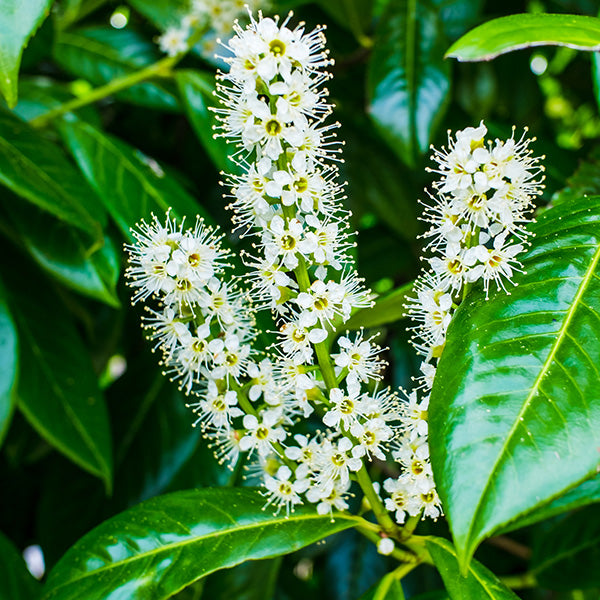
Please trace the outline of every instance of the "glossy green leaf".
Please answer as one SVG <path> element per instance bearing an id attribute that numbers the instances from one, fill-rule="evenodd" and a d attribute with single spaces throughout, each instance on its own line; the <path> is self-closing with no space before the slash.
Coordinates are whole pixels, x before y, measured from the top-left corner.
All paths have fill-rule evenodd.
<path id="1" fill-rule="evenodd" d="M 600 586 L 600 528 L 600 505 L 594 505 L 573 513 L 558 521 L 551 527 L 543 531 L 541 536 L 537 539 L 530 565 L 530 570 L 542 587 L 560 590 L 580 589 Z"/>
<path id="2" fill-rule="evenodd" d="M 175 180 L 165 172 L 157 162 L 118 139 L 103 132 L 84 122 L 72 120 L 64 120 L 60 126 L 60 130 L 67 145 L 84 174 L 103 201 L 107 209 L 124 234 L 131 239 L 130 229 L 142 218 L 150 219 L 153 211 L 160 219 L 170 206 L 174 215 L 181 217 L 186 215 L 192 219 L 199 211 L 199 206 L 191 195 Z"/>
<path id="3" fill-rule="evenodd" d="M 362 596 L 360 600 L 404 600 L 405 598 L 401 583 L 394 575 L 393 571 L 384 576 L 374 589 L 370 590 Z"/>
<path id="4" fill-rule="evenodd" d="M 271 510 L 263 510 L 265 499 L 258 492 L 248 489 L 219 488 L 178 492 L 149 500 L 103 523 L 75 544 L 51 572 L 46 587 L 45 600 L 72 600 L 84 597 L 107 598 L 111 594 L 125 594 L 130 598 L 157 600 L 169 597 L 191 583 L 212 572 L 251 560 L 273 557 L 291 552 L 356 524 L 358 518 L 340 514 L 332 522 L 329 516 L 320 516 L 309 508 L 296 511 L 288 518 L 284 515 L 274 516 Z"/>
<path id="5" fill-rule="evenodd" d="M 373 307 L 362 309 L 355 313 L 342 327 L 353 330 L 363 327 L 368 328 L 377 327 L 395 322 L 406 317 L 406 310 L 405 305 L 408 297 L 412 296 L 413 283 L 411 282 L 377 299 Z"/>
<path id="6" fill-rule="evenodd" d="M 278 574 L 281 566 L 282 558 L 278 558 L 255 561 L 248 561 L 229 569 L 215 573 L 205 579 L 203 591 L 203 597 L 213 600 L 263 600 L 273 598 Z"/>
<path id="7" fill-rule="evenodd" d="M 589 449 L 600 447 L 600 370 L 600 313 L 600 204 L 598 196 L 559 205 L 543 213 L 530 229 L 536 236 L 522 261 L 525 273 L 514 276 L 519 286 L 511 289 L 512 295 L 492 294 L 488 302 L 480 292 L 458 309 L 449 328 L 447 342 L 438 367 L 430 404 L 430 448 L 436 481 L 462 563 L 466 563 L 479 542 L 519 518 L 555 499 L 596 473 L 600 457 Z"/>
<path id="8" fill-rule="evenodd" d="M 454 43 L 447 52 L 445 56 L 456 58 L 461 61 L 469 61 L 490 60 L 504 53 L 535 46 L 556 45 L 583 50 L 594 51 L 600 50 L 600 19 L 594 17 L 563 14 L 518 14 L 501 17 L 487 22 L 470 31 Z"/>
<path id="9" fill-rule="evenodd" d="M 28 571 L 25 563 L 22 557 L 11 541 L 3 534 L 0 531 L 0 598 L 8 600 L 35 600 L 39 597 L 41 586 Z"/>
<path id="10" fill-rule="evenodd" d="M 97 240 L 101 239 L 101 227 L 106 221 L 106 215 L 98 198 L 82 176 L 67 159 L 61 149 L 55 144 L 43 138 L 23 122 L 7 114 L 0 113 L 0 183 L 9 188 L 18 195 L 60 219 L 77 227 Z"/>
<path id="11" fill-rule="evenodd" d="M 155 45 L 130 28 L 120 30 L 109 28 L 85 28 L 77 30 L 61 32 L 57 37 L 54 48 L 54 57 L 58 64 L 73 75 L 87 80 L 98 87 L 115 79 L 132 73 L 159 60 L 161 57 Z M 118 93 L 120 99 L 131 103 L 156 109 L 175 111 L 179 110 L 179 101 L 172 85 L 165 82 L 148 81 L 133 86 Z"/>
<path id="12" fill-rule="evenodd" d="M 3 269 L 4 282 L 9 295 L 9 303 L 17 324 L 20 342 L 20 373 L 17 391 L 19 408 L 39 434 L 66 456 L 86 470 L 102 479 L 110 489 L 112 470 L 110 432 L 106 408 L 89 355 L 70 318 L 53 291 L 36 271 L 26 268 L 25 262 L 7 252 L 6 263 Z M 19 268 L 9 269 L 10 264 L 18 264 Z"/>
<path id="13" fill-rule="evenodd" d="M 92 243 L 83 233 L 43 212 L 16 202 L 14 197 L 2 202 L 10 216 L 12 225 L 20 235 L 24 246 L 36 262 L 56 279 L 68 287 L 84 295 L 104 302 L 113 307 L 119 307 L 120 303 L 116 293 L 116 285 L 119 274 L 120 257 L 111 239 L 105 235 L 102 247 L 90 254 L 89 249 Z"/>
<path id="14" fill-rule="evenodd" d="M 29 40 L 49 13 L 52 0 L 0 0 L 0 14 L 2 18 L 0 25 L 0 92 L 5 97 L 9 107 L 15 106 L 17 102 L 18 74 L 23 51 Z"/>
<path id="15" fill-rule="evenodd" d="M 596 195 L 600 194 L 600 147 L 596 147 L 585 160 L 581 162 L 576 170 L 568 179 L 565 187 L 552 197 L 552 204 L 555 205 L 565 202 L 572 202 L 585 195 Z"/>
<path id="16" fill-rule="evenodd" d="M 451 600 L 518 600 L 517 596 L 496 577 L 492 572 L 475 560 L 471 561 L 466 575 L 462 575 L 459 568 L 459 563 L 456 551 L 452 544 L 443 538 L 429 537 L 426 541 L 427 548 L 443 580 Z"/>
<path id="17" fill-rule="evenodd" d="M 568 511 L 591 504 L 600 502 L 600 474 L 595 476 L 570 490 L 560 497 L 512 522 L 498 532 L 500 534 L 519 529 L 550 518 Z"/>
<path id="18" fill-rule="evenodd" d="M 443 115 L 450 87 L 450 64 L 442 58 L 447 44 L 438 12 L 427 4 L 413 0 L 389 0 L 376 32 L 376 39 L 369 63 L 367 84 L 369 100 L 369 113 L 377 127 L 381 136 L 407 165 L 414 166 L 418 158 L 427 152 L 436 129 Z"/>
<path id="19" fill-rule="evenodd" d="M 213 94 L 215 88 L 214 83 L 215 78 L 213 73 L 190 70 L 178 70 L 176 79 L 187 116 L 198 138 L 209 156 L 217 168 L 230 173 L 235 171 L 236 165 L 228 158 L 232 151 L 232 146 L 226 142 L 224 138 L 213 138 L 213 127 L 215 123 L 214 116 L 208 107 L 216 105 Z"/>
<path id="20" fill-rule="evenodd" d="M 0 280 L 0 445 L 2 442 L 8 429 L 16 401 L 15 390 L 18 374 L 18 350 L 19 342 L 17 330 L 7 302 L 7 295 L 3 285 Z"/>

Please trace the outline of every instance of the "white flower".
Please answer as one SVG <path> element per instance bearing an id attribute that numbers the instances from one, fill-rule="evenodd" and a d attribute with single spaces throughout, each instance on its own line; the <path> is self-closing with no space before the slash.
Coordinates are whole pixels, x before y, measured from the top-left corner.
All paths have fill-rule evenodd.
<path id="1" fill-rule="evenodd" d="M 294 511 L 294 505 L 302 504 L 302 500 L 299 494 L 304 493 L 310 483 L 305 480 L 290 481 L 293 472 L 286 466 L 280 466 L 275 477 L 266 475 L 264 479 L 264 484 L 267 490 L 265 494 L 268 499 L 267 506 L 274 505 L 277 507 L 276 515 L 282 507 L 285 507 L 286 515 Z"/>
<path id="2" fill-rule="evenodd" d="M 324 424 L 335 429 L 339 429 L 343 426 L 346 430 L 350 430 L 352 426 L 358 423 L 360 417 L 364 416 L 364 403 L 361 399 L 361 394 L 360 385 L 349 385 L 346 394 L 341 388 L 334 388 L 330 390 L 330 406 L 323 418 Z"/>
<path id="3" fill-rule="evenodd" d="M 272 220 L 267 231 L 263 234 L 263 242 L 266 260 L 279 263 L 289 269 L 295 269 L 298 265 L 298 257 L 297 255 L 300 250 L 299 244 L 303 236 L 303 227 L 299 220 L 293 219 L 287 222 L 277 214 Z"/>
<path id="4" fill-rule="evenodd" d="M 198 418 L 194 424 L 200 423 L 203 428 L 207 427 L 217 429 L 229 429 L 233 418 L 244 416 L 244 412 L 237 406 L 238 401 L 236 392 L 230 390 L 223 392 L 219 391 L 217 384 L 212 380 L 208 382 L 208 386 L 205 397 L 195 404 L 190 404 L 196 414 L 198 414 Z"/>
<path id="5" fill-rule="evenodd" d="M 169 56 L 173 57 L 188 50 L 188 39 L 191 31 L 186 27 L 170 27 L 158 38 L 159 48 Z"/>
<path id="6" fill-rule="evenodd" d="M 279 424 L 279 417 L 275 412 L 267 411 L 263 411 L 260 422 L 256 415 L 248 414 L 243 418 L 243 424 L 247 434 L 240 441 L 239 446 L 241 451 L 248 451 L 252 452 L 256 449 L 259 455 L 265 457 L 275 451 L 273 445 L 282 442 L 286 436 L 286 432 Z"/>
<path id="7" fill-rule="evenodd" d="M 395 547 L 395 542 L 390 538 L 386 537 L 380 539 L 377 545 L 377 549 L 380 554 L 385 555 L 390 555 L 394 551 Z"/>
<path id="8" fill-rule="evenodd" d="M 381 351 L 381 347 L 371 343 L 371 338 L 364 341 L 362 330 L 354 336 L 354 340 L 346 336 L 341 336 L 337 342 L 340 349 L 340 353 L 332 355 L 336 366 L 336 374 L 338 377 L 345 368 L 348 372 L 348 381 L 357 381 L 366 382 L 370 380 L 376 380 L 380 378 L 379 374 L 385 363 L 378 357 Z"/>

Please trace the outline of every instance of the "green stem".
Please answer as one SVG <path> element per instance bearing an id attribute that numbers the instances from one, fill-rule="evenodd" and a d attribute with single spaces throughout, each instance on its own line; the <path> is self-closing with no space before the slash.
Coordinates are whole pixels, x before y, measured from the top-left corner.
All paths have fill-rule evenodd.
<path id="1" fill-rule="evenodd" d="M 406 540 L 411 537 L 418 524 L 421 519 L 421 512 L 418 515 L 410 517 L 409 518 L 401 529 L 400 534 L 400 540 Z"/>
<path id="2" fill-rule="evenodd" d="M 44 128 L 53 120 L 62 115 L 96 102 L 154 77 L 171 77 L 173 67 L 177 64 L 206 32 L 206 27 L 198 30 L 188 40 L 188 50 L 171 57 L 166 57 L 138 71 L 121 76 L 100 87 L 94 89 L 80 97 L 66 102 L 31 120 L 30 125 L 35 128 Z"/>
<path id="3" fill-rule="evenodd" d="M 368 501 L 379 524 L 381 525 L 385 532 L 397 538 L 398 534 L 398 528 L 396 524 L 392 519 L 376 492 L 374 488 L 364 463 L 356 474 L 357 480 L 364 494 Z"/>
<path id="4" fill-rule="evenodd" d="M 528 572 L 518 575 L 500 577 L 500 579 L 507 587 L 517 589 L 528 588 L 532 588 L 537 586 L 537 582 L 534 573 L 530 572 Z"/>
<path id="5" fill-rule="evenodd" d="M 390 555 L 398 560 L 398 561 L 416 566 L 418 565 L 420 561 L 418 556 L 409 551 L 404 550 L 396 547 Z M 379 543 L 382 538 L 378 533 L 370 528 L 360 525 L 356 527 L 357 531 L 376 545 Z"/>

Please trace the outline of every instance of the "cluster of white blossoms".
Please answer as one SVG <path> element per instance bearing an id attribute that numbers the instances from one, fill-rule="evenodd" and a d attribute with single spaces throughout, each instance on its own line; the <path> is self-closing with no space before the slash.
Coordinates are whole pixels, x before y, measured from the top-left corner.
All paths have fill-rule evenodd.
<path id="1" fill-rule="evenodd" d="M 226 43 L 228 72 L 217 75 L 217 134 L 234 144 L 238 174 L 226 176 L 234 224 L 241 235 L 254 237 L 253 252 L 241 255 L 248 272 L 229 285 L 222 280 L 228 254 L 220 247 L 221 238 L 201 222 L 186 231 L 167 216 L 165 225 L 143 223 L 130 250 L 129 283 L 137 289 L 133 301 L 157 299 L 160 305 L 144 320 L 169 372 L 187 393 L 199 397 L 192 406 L 219 459 L 233 467 L 244 452 L 249 474 L 259 477 L 268 504 L 288 513 L 304 501 L 314 504 L 321 515 L 348 508 L 351 482 L 357 479 L 371 502 L 382 504 L 403 524 L 408 516 L 437 518 L 442 512 L 432 477 L 427 440 L 427 398 L 451 313 L 465 281 L 498 279 L 489 271 L 508 273 L 515 253 L 506 235 L 523 236 L 523 212 L 539 186 L 531 174 L 536 162 L 528 156 L 527 142 L 510 140 L 487 150 L 482 142 L 484 128 L 461 131 L 449 150 L 435 154 L 443 180 L 438 187 L 441 206 L 429 209 L 431 247 L 444 257 L 431 259 L 432 272 L 417 281 L 417 298 L 409 305 L 422 341 L 416 345 L 425 357 L 421 387 L 403 397 L 381 383 L 385 364 L 380 346 L 362 331 L 337 335 L 354 310 L 372 306 L 372 295 L 354 269 L 351 251 L 354 245 L 343 206 L 344 190 L 337 178 L 341 147 L 334 137 L 338 124 L 325 123 L 332 110 L 324 87 L 332 61 L 328 56 L 322 26 L 306 33 L 303 23 L 290 29 L 288 20 L 266 18 L 259 12 L 244 29 L 236 22 L 232 39 Z M 382 500 L 366 473 L 365 462 L 392 458 L 400 464 L 400 476 L 383 482 L 386 497 Z M 255 310 L 270 310 L 278 330 L 266 354 L 253 349 Z"/>
<path id="2" fill-rule="evenodd" d="M 408 469 L 396 480 L 387 480 L 383 487 L 392 495 L 385 503 L 389 510 L 398 509 L 397 518 L 401 521 L 406 513 L 414 515 L 412 494 L 416 487 L 429 494 L 435 495 L 429 456 L 427 436 L 427 411 L 437 363 L 445 345 L 446 333 L 454 311 L 463 298 L 467 285 L 481 280 L 487 297 L 492 283 L 506 291 L 505 280 L 511 281 L 513 271 L 521 268 L 516 256 L 524 250 L 524 241 L 528 234 L 524 228 L 535 197 L 541 193 L 543 168 L 528 147 L 532 140 L 522 137 L 517 141 L 512 137 L 505 141 L 485 142 L 487 130 L 482 122 L 477 128 L 470 127 L 456 133 L 455 139 L 449 138 L 449 149 L 433 150 L 432 158 L 438 165 L 433 171 L 441 177 L 434 184 L 437 194 L 431 197 L 433 204 L 427 205 L 422 219 L 431 226 L 424 236 L 430 240 L 427 247 L 434 255 L 428 259 L 429 267 L 414 283 L 415 296 L 407 304 L 408 313 L 415 322 L 413 344 L 423 358 L 418 387 L 410 393 L 407 409 L 412 426 L 407 431 L 405 440 L 393 455 Z M 514 243 L 516 237 L 521 243 Z"/>
<path id="3" fill-rule="evenodd" d="M 234 20 L 246 14 L 246 7 L 255 10 L 267 3 L 263 0 L 192 0 L 189 9 L 180 19 L 178 23 L 167 28 L 158 39 L 160 49 L 169 56 L 174 56 L 189 50 L 190 39 L 193 33 L 200 29 L 205 32 L 203 42 L 203 51 L 211 53 L 214 49 L 216 41 L 221 37 L 230 37 Z"/>

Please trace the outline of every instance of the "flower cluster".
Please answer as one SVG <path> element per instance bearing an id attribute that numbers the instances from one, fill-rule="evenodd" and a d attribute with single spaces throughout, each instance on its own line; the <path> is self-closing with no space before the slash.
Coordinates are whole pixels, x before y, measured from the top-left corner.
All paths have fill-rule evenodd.
<path id="1" fill-rule="evenodd" d="M 200 30 L 206 33 L 203 38 L 203 51 L 209 53 L 214 50 L 216 40 L 222 37 L 227 37 L 231 35 L 232 24 L 236 19 L 245 15 L 247 5 L 253 11 L 261 6 L 265 7 L 266 2 L 258 0 L 192 0 L 189 10 L 179 19 L 178 23 L 167 28 L 158 39 L 160 49 L 170 57 L 188 51 L 190 46 L 190 39 L 195 31 Z"/>
<path id="2" fill-rule="evenodd" d="M 539 168 L 527 149 L 528 141 L 514 139 L 485 148 L 483 127 L 461 131 L 448 149 L 434 154 L 439 167 L 438 204 L 427 209 L 425 218 L 431 225 L 429 246 L 438 254 L 430 260 L 431 271 L 420 278 L 408 310 L 415 319 L 416 347 L 425 357 L 420 387 L 403 397 L 381 383 L 386 364 L 376 340 L 361 331 L 338 335 L 354 310 L 372 306 L 372 295 L 356 272 L 351 254 L 354 244 L 337 169 L 341 148 L 334 133 L 339 124 L 325 122 L 332 110 L 324 83 L 330 78 L 323 26 L 307 32 L 303 24 L 289 28 L 290 16 L 282 21 L 250 13 L 250 24 L 243 29 L 236 21 L 233 37 L 226 43 L 228 71 L 217 75 L 217 133 L 233 145 L 238 174 L 225 176 L 234 223 L 241 236 L 253 236 L 252 252 L 240 256 L 248 271 L 230 284 L 222 282 L 228 254 L 221 248 L 221 238 L 200 222 L 186 231 L 167 216 L 165 225 L 143 223 L 130 250 L 129 282 L 137 289 L 133 301 L 157 298 L 161 307 L 144 320 L 169 372 L 187 393 L 199 397 L 192 406 L 218 457 L 232 467 L 245 452 L 248 477 L 258 477 L 268 504 L 288 513 L 305 501 L 316 505 L 319 514 L 346 509 L 352 480 L 358 480 L 369 500 L 387 508 L 401 524 L 407 516 L 437 518 L 441 511 L 429 461 L 427 437 L 428 397 L 449 321 L 465 283 L 483 279 L 485 288 L 515 267 L 514 257 L 521 244 L 511 245 L 509 235 L 524 238 L 524 214 L 540 184 L 534 179 Z M 384 481 L 385 500 L 366 475 L 365 462 L 395 458 L 401 467 L 400 477 Z M 252 348 L 255 309 L 270 311 L 276 328 L 272 344 L 262 353 Z"/>
<path id="3" fill-rule="evenodd" d="M 487 298 L 491 281 L 506 291 L 505 279 L 510 281 L 513 271 L 520 268 L 517 256 L 524 248 L 523 241 L 527 235 L 524 225 L 528 220 L 527 212 L 532 208 L 534 198 L 542 189 L 540 174 L 544 169 L 528 148 L 531 141 L 523 136 L 517 141 L 513 136 L 505 141 L 485 142 L 486 128 L 482 122 L 477 128 L 470 127 L 458 132 L 455 139 L 449 139 L 449 149 L 433 150 L 433 158 L 438 167 L 430 170 L 441 176 L 434 184 L 437 194 L 431 197 L 433 204 L 426 207 L 423 220 L 431 226 L 424 236 L 430 240 L 428 246 L 434 255 L 428 259 L 430 268 L 417 279 L 414 286 L 416 296 L 407 303 L 408 313 L 414 321 L 413 345 L 422 357 L 420 384 L 408 397 L 406 416 L 410 425 L 394 456 L 406 469 L 399 479 L 386 481 L 383 486 L 392 496 L 386 500 L 387 509 L 396 511 L 398 521 L 416 513 L 414 491 L 419 490 L 434 503 L 424 510 L 437 515 L 436 497 L 430 464 L 427 437 L 427 411 L 438 359 L 443 351 L 447 329 L 455 309 L 469 285 L 481 279 Z M 514 238 L 520 239 L 521 243 L 513 243 Z"/>

